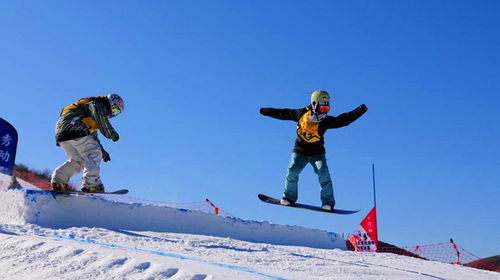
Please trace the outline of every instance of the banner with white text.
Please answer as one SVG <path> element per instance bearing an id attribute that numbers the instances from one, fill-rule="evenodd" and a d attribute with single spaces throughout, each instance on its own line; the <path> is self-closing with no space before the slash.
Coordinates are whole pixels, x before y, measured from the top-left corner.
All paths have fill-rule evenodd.
<path id="1" fill-rule="evenodd" d="M 11 124 L 4 120 L 5 119 L 0 118 L 0 173 L 2 173 L 11 176 L 13 171 L 17 146 L 18 139 L 18 135 L 16 130 Z"/>

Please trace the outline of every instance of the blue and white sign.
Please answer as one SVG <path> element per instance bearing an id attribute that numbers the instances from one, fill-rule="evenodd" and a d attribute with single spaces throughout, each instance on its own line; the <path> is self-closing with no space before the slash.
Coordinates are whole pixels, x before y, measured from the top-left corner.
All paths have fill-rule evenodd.
<path id="1" fill-rule="evenodd" d="M 14 165 L 18 139 L 17 131 L 11 124 L 4 120 L 5 119 L 0 118 L 0 172 L 7 175 L 12 176 L 13 169 Z"/>

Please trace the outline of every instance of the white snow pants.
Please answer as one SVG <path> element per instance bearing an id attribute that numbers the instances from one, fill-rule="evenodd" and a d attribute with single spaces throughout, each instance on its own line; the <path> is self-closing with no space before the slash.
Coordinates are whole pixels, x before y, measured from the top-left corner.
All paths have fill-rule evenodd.
<path id="1" fill-rule="evenodd" d="M 52 183 L 68 183 L 71 177 L 83 171 L 83 176 L 82 187 L 95 187 L 101 185 L 102 183 L 100 179 L 100 167 L 99 167 L 102 157 L 102 152 L 101 147 L 97 141 L 93 137 L 89 135 L 77 139 L 60 142 L 60 146 L 66 153 L 69 159 L 54 170 L 51 180 Z"/>

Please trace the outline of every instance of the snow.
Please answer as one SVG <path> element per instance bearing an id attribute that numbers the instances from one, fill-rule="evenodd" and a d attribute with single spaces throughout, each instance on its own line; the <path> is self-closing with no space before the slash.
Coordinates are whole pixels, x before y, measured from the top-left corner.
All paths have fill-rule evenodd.
<path id="1" fill-rule="evenodd" d="M 0 238 L 0 279 L 189 279 L 193 280 L 212 279 L 468 279 L 500 279 L 499 273 L 428 261 L 390 254 L 363 253 L 346 251 L 343 238 L 334 233 L 300 227 L 275 224 L 263 221 L 250 221 L 196 211 L 139 203 L 124 202 L 114 196 L 70 196 L 54 195 L 38 190 L 5 190 L 10 179 L 0 176 Z M 23 187 L 33 187 L 21 181 Z"/>

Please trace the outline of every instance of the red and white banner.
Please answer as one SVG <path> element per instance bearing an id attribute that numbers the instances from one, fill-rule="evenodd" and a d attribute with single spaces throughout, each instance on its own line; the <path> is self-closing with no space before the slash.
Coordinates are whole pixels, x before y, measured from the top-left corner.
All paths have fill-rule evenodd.
<path id="1" fill-rule="evenodd" d="M 378 237 L 377 228 L 376 207 L 374 207 L 361 223 L 359 227 L 354 231 L 352 236 L 348 238 L 355 248 L 356 251 L 367 252 L 378 252 Z"/>

